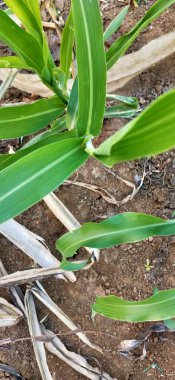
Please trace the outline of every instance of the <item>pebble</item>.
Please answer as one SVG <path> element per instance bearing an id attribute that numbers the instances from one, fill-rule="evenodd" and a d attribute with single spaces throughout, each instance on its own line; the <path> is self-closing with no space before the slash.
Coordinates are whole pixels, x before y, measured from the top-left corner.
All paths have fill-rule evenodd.
<path id="1" fill-rule="evenodd" d="M 55 0 L 55 7 L 59 9 L 61 11 L 63 11 L 64 7 L 64 0 Z"/>

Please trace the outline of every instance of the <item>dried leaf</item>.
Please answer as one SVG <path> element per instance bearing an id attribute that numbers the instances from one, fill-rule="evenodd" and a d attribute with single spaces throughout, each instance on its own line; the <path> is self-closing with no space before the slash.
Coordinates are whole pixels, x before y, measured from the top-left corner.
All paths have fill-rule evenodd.
<path id="1" fill-rule="evenodd" d="M 0 224 L 0 232 L 9 240 L 24 252 L 32 259 L 36 262 L 42 267 L 59 267 L 60 263 L 52 254 L 46 246 L 44 246 L 44 239 L 35 234 L 14 220 L 12 219 L 4 223 Z M 66 272 L 64 276 L 72 282 L 76 281 L 75 275 L 71 272 Z M 61 274 L 62 278 L 64 278 L 63 274 Z"/>
<path id="2" fill-rule="evenodd" d="M 9 275 L 4 276 L 0 278 L 0 287 L 5 288 L 7 288 L 15 285 L 19 285 L 45 278 L 46 278 L 57 275 L 58 274 L 64 273 L 64 271 L 55 266 L 53 267 L 32 269 L 21 271 L 16 272 Z"/>
<path id="3" fill-rule="evenodd" d="M 36 282 L 38 286 L 31 288 L 32 293 L 46 306 L 71 330 L 73 331 L 77 330 L 77 327 L 63 311 L 56 305 L 46 292 L 45 290 L 40 283 Z M 102 352 L 102 350 L 96 345 L 90 342 L 90 340 L 81 332 L 76 332 L 76 334 L 83 342 L 84 343 L 90 347 L 99 351 L 100 352 Z"/>
<path id="4" fill-rule="evenodd" d="M 36 312 L 35 305 L 32 293 L 30 290 L 27 290 L 25 297 L 25 305 L 26 307 L 28 324 L 31 337 L 42 335 L 42 334 Z M 35 354 L 39 369 L 43 380 L 53 380 L 52 376 L 49 370 L 47 363 L 45 350 L 43 342 L 35 339 L 32 340 Z"/>
<path id="5" fill-rule="evenodd" d="M 118 380 L 116 379 L 112 379 L 107 373 L 103 372 L 98 368 L 93 368 L 87 361 L 87 360 L 80 355 L 70 351 L 68 351 L 64 345 L 58 337 L 56 337 L 51 341 L 53 342 L 49 342 L 45 343 L 45 345 L 49 352 L 50 352 L 55 355 L 60 359 L 62 360 L 75 370 L 86 377 L 87 378 L 93 380 Z M 49 331 L 42 327 L 42 332 L 46 334 L 51 331 Z"/>
<path id="6" fill-rule="evenodd" d="M 17 286 L 12 286 L 9 288 L 9 292 L 11 296 L 11 298 L 15 306 L 19 308 L 22 312 L 24 316 L 26 316 L 25 312 L 24 301 L 24 297 L 23 293 L 19 287 Z M 1 280 L 1 276 L 8 276 L 8 275 L 5 269 L 1 260 L 0 261 L 0 282 Z"/>
<path id="7" fill-rule="evenodd" d="M 10 366 L 4 364 L 0 364 L 0 371 L 3 371 L 10 374 L 10 375 L 14 376 L 16 380 L 24 380 L 24 378 L 20 375 L 16 369 Z"/>
<path id="8" fill-rule="evenodd" d="M 11 326 L 15 325 L 22 319 L 23 315 L 21 312 L 21 311 L 11 304 L 4 299 L 0 297 L 0 327 L 4 327 Z"/>

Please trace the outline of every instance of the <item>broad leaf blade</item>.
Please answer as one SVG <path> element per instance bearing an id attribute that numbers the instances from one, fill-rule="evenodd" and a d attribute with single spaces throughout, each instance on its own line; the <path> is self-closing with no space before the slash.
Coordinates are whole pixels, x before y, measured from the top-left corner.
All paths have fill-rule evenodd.
<path id="1" fill-rule="evenodd" d="M 77 137 L 77 134 L 75 130 L 69 132 L 59 133 L 53 132 L 49 131 L 44 132 L 41 134 L 36 136 L 32 139 L 14 154 L 8 154 L 10 155 L 4 154 L 0 155 L 0 171 L 11 165 L 15 162 L 22 158 L 38 149 L 47 145 L 63 141 L 64 140 L 75 138 Z"/>
<path id="2" fill-rule="evenodd" d="M 175 146 L 175 110 L 174 106 L 175 100 L 175 89 L 161 96 L 136 118 L 109 138 L 96 149 L 92 153 L 97 159 L 110 166 L 118 162 L 135 159 L 163 152 Z"/>
<path id="3" fill-rule="evenodd" d="M 166 320 L 175 316 L 175 288 L 170 290 L 166 290 L 160 291 L 158 293 L 143 301 L 127 301 L 118 297 L 114 295 L 106 297 L 97 297 L 96 303 L 92 306 L 93 314 L 100 314 L 109 318 L 122 321 L 133 322 L 140 322 L 153 321 Z"/>
<path id="4" fill-rule="evenodd" d="M 66 130 L 66 115 L 63 115 L 63 116 L 56 120 L 52 123 L 51 128 L 52 132 L 58 132 L 58 133 L 62 131 Z"/>
<path id="5" fill-rule="evenodd" d="M 129 9 L 129 6 L 125 6 L 119 13 L 109 25 L 105 31 L 103 36 L 104 38 L 104 42 L 105 42 L 119 29 L 127 14 Z"/>
<path id="6" fill-rule="evenodd" d="M 98 0 L 73 0 L 72 3 L 73 18 L 74 22 L 76 45 L 76 53 L 78 69 L 78 86 L 79 102 L 78 127 L 79 135 L 97 135 L 101 129 L 105 106 L 106 82 L 106 68 L 104 48 L 103 40 L 102 25 Z"/>
<path id="7" fill-rule="evenodd" d="M 175 220 L 166 221 L 160 218 L 144 214 L 134 213 L 125 213 L 119 214 L 99 223 L 86 223 L 81 227 L 72 232 L 67 233 L 57 240 L 56 247 L 62 254 L 65 259 L 74 255 L 77 249 L 83 246 L 98 248 L 107 248 L 115 245 L 140 241 L 151 236 L 160 235 L 171 235 L 175 234 Z"/>
<path id="8" fill-rule="evenodd" d="M 52 97 L 48 99 L 42 99 L 31 104 L 15 106 L 5 107 L 0 108 L 0 139 L 14 138 L 28 135 L 32 133 L 36 132 L 45 127 L 57 117 L 64 113 L 65 107 L 64 103 L 57 97 Z"/>
<path id="9" fill-rule="evenodd" d="M 41 20 L 39 16 L 38 18 L 39 4 L 38 0 L 30 1 L 22 0 L 4 0 L 7 5 L 13 12 L 22 22 L 28 32 L 36 38 L 41 45 L 42 45 L 42 29 L 43 31 Z M 34 1 L 35 1 L 35 5 L 34 6 Z"/>
<path id="10" fill-rule="evenodd" d="M 110 69 L 115 63 L 127 50 L 131 45 L 141 31 L 144 29 L 153 21 L 165 10 L 170 6 L 175 3 L 175 0 L 157 0 L 144 16 L 134 27 L 131 31 L 118 39 L 114 42 L 108 50 L 106 54 L 107 68 Z"/>
<path id="11" fill-rule="evenodd" d="M 0 172 L 0 181 L 1 185 L 0 190 L 0 224 L 11 218 L 17 215 L 37 202 L 61 184 L 81 165 L 85 162 L 88 157 L 82 146 L 82 139 L 76 138 L 50 144 L 35 151 L 20 159 Z"/>
<path id="12" fill-rule="evenodd" d="M 42 51 L 40 46 L 36 39 L 31 35 L 22 29 L 12 20 L 10 18 L 4 11 L 0 10 L 0 39 L 10 47 L 21 59 L 25 61 L 28 66 L 37 70 L 40 74 L 44 68 L 44 64 L 42 55 Z M 37 53 L 37 60 L 36 57 L 36 51 Z"/>
<path id="13" fill-rule="evenodd" d="M 62 35 L 61 45 L 60 56 L 60 67 L 65 73 L 65 81 L 67 82 L 68 79 L 70 74 L 70 68 L 72 61 L 72 57 L 74 42 L 74 29 L 72 13 L 70 10 L 70 13 L 67 19 Z"/>

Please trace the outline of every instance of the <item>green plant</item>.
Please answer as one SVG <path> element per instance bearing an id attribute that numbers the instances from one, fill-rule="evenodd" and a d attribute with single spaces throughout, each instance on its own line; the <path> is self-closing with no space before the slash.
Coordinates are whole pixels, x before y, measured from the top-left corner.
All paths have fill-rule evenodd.
<path id="1" fill-rule="evenodd" d="M 127 8 L 115 19 L 103 35 L 101 18 L 98 0 L 72 0 L 71 10 L 63 31 L 60 62 L 60 68 L 56 67 L 51 56 L 43 30 L 39 10 L 39 6 L 37 0 L 5 0 L 5 2 L 21 21 L 26 30 L 20 28 L 4 11 L 0 10 L 0 38 L 12 49 L 16 56 L 0 57 L 0 67 L 15 68 L 35 71 L 46 86 L 53 90 L 54 96 L 45 100 L 41 100 L 29 105 L 14 106 L 0 109 L 0 139 L 25 136 L 42 130 L 47 124 L 52 123 L 49 130 L 41 133 L 12 155 L 0 155 L 0 224 L 20 213 L 37 202 L 60 185 L 91 156 L 109 166 L 122 161 L 135 159 L 166 151 L 175 145 L 175 112 L 174 108 L 175 94 L 174 90 L 163 95 L 141 114 L 129 122 L 126 126 L 102 143 L 98 148 L 94 148 L 92 142 L 94 137 L 100 135 L 104 117 L 131 117 L 137 112 L 138 104 L 135 98 L 126 98 L 106 94 L 106 73 L 120 57 L 124 54 L 141 31 L 168 7 L 175 3 L 175 0 L 157 0 L 145 15 L 130 32 L 116 40 L 105 53 L 104 41 L 112 35 L 121 24 L 129 8 Z M 166 221 L 149 215 L 130 213 L 125 213 L 113 217 L 99 224 L 89 223 L 72 232 L 65 235 L 57 241 L 57 247 L 63 255 L 62 269 L 71 270 L 76 270 L 86 265 L 88 261 L 78 264 L 70 262 L 66 259 L 74 254 L 78 248 L 85 245 L 89 247 L 108 247 L 125 242 L 132 242 L 142 240 L 153 235 L 170 235 L 175 233 L 175 220 Z M 174 289 L 154 296 L 158 300 L 155 304 L 154 313 L 150 304 L 149 314 L 140 316 L 138 309 L 134 313 L 142 320 L 150 319 L 153 314 L 155 320 L 165 317 L 159 304 L 164 296 L 167 307 L 166 320 L 175 315 L 174 304 Z M 72 59 L 72 53 L 74 45 L 76 49 L 77 74 L 70 94 L 67 87 Z M 117 106 L 106 107 L 106 99 L 111 98 L 120 102 Z M 93 306 L 93 310 L 106 315 L 103 309 Z M 130 308 L 124 320 L 131 320 Z M 117 302 L 124 305 L 127 301 L 120 301 L 116 296 Z M 117 312 L 116 319 L 123 319 Z M 109 296 L 104 303 L 108 301 Z"/>

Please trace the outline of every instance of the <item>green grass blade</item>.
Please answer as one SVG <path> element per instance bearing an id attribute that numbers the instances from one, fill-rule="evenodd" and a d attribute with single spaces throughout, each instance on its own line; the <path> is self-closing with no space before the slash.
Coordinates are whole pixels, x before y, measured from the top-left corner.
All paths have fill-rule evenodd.
<path id="1" fill-rule="evenodd" d="M 59 133 L 53 132 L 50 130 L 42 133 L 41 134 L 36 136 L 27 143 L 15 153 L 13 154 L 4 154 L 0 155 L 0 171 L 11 165 L 15 162 L 33 152 L 38 149 L 47 145 L 66 140 L 73 138 L 77 138 L 77 134 L 76 134 L 75 130 L 69 132 Z"/>
<path id="2" fill-rule="evenodd" d="M 175 288 L 170 290 L 166 290 L 160 291 L 156 294 L 145 300 L 141 301 L 127 301 L 114 295 L 106 297 L 97 297 L 96 303 L 92 305 L 93 316 L 100 314 L 106 317 L 116 320 L 130 322 L 139 322 L 154 321 L 167 320 L 175 316 Z"/>
<path id="3" fill-rule="evenodd" d="M 70 75 L 70 68 L 72 61 L 72 57 L 74 42 L 74 29 L 72 13 L 70 10 L 70 13 L 67 19 L 62 35 L 61 43 L 60 56 L 60 68 L 64 71 L 65 75 L 65 81 L 66 83 Z"/>
<path id="4" fill-rule="evenodd" d="M 129 9 L 129 6 L 125 6 L 127 7 L 124 7 L 109 25 L 105 31 L 103 37 L 105 42 L 119 29 L 127 14 Z"/>
<path id="5" fill-rule="evenodd" d="M 72 8 L 75 32 L 76 48 L 76 53 L 78 69 L 78 83 L 79 105 L 78 122 L 77 120 L 78 131 L 80 136 L 85 135 L 97 135 L 101 128 L 105 108 L 106 86 L 106 68 L 103 38 L 102 24 L 98 0 L 72 0 Z"/>
<path id="6" fill-rule="evenodd" d="M 0 172 L 0 223 L 4 222 L 9 219 L 17 215 L 33 205 L 45 196 L 63 183 L 65 179 L 69 177 L 75 170 L 85 162 L 88 157 L 82 146 L 82 139 L 78 138 L 76 139 L 69 139 L 64 141 L 53 143 L 38 149 L 17 161 Z"/>
<path id="7" fill-rule="evenodd" d="M 4 1 L 7 5 L 20 20 L 25 27 L 27 31 L 28 32 L 34 37 L 38 40 L 38 41 L 42 46 L 42 30 L 43 30 L 40 16 L 40 12 L 38 15 L 39 8 L 39 4 L 38 0 L 35 0 L 35 4 L 34 6 L 34 1 L 22 0 L 6 0 Z"/>
<path id="8" fill-rule="evenodd" d="M 71 92 L 67 109 L 66 118 L 66 126 L 68 130 L 72 130 L 72 129 L 76 128 L 77 124 L 78 112 L 78 77 L 77 77 L 74 82 Z"/>
<path id="9" fill-rule="evenodd" d="M 29 67 L 33 68 L 40 73 L 42 72 L 44 67 L 44 63 L 42 55 L 42 51 L 40 46 L 36 39 L 31 35 L 18 26 L 4 11 L 0 10 L 0 39 L 5 43 L 23 60 L 24 60 Z M 37 51 L 37 56 L 35 55 Z"/>
<path id="10" fill-rule="evenodd" d="M 62 254 L 65 259 L 74 255 L 77 249 L 84 246 L 98 248 L 106 248 L 123 243 L 128 243 L 140 241 L 151 236 L 162 235 L 171 235 L 175 234 L 175 220 L 171 220 L 167 221 L 156 217 L 144 214 L 132 213 L 127 213 L 119 214 L 99 223 L 86 223 L 81 227 L 70 233 L 65 234 L 61 238 L 57 240 L 56 247 Z"/>
<path id="11" fill-rule="evenodd" d="M 0 57 L 0 68 L 9 68 L 26 69 L 30 69 L 28 65 L 21 59 L 19 57 L 11 56 L 3 56 L 5 57 Z"/>
<path id="12" fill-rule="evenodd" d="M 122 103 L 123 104 L 121 104 L 114 106 L 107 107 L 105 111 L 105 118 L 129 118 L 135 115 L 138 110 L 139 105 L 138 100 L 136 97 L 128 97 L 112 94 L 107 94 L 107 98 L 112 99 L 110 100 L 115 100 Z"/>
<path id="13" fill-rule="evenodd" d="M 38 131 L 45 127 L 57 117 L 64 113 L 65 107 L 64 103 L 56 96 L 48 99 L 42 99 L 31 104 L 15 106 L 5 107 L 0 108 L 0 139 L 14 138 L 18 137 L 25 136 Z"/>
<path id="14" fill-rule="evenodd" d="M 51 124 L 51 128 L 52 132 L 60 132 L 66 130 L 66 115 L 63 115 L 63 116 L 56 120 Z"/>
<path id="15" fill-rule="evenodd" d="M 139 105 L 138 99 L 135 97 L 131 97 L 125 96 L 114 94 L 107 94 L 106 97 L 108 99 L 115 100 L 125 104 L 129 105 L 133 108 L 137 109 Z"/>
<path id="16" fill-rule="evenodd" d="M 105 111 L 105 113 L 104 117 L 107 118 L 129 118 L 133 117 L 136 113 L 137 111 L 130 107 L 125 105 L 119 105 L 117 106 L 107 107 Z"/>
<path id="17" fill-rule="evenodd" d="M 175 145 L 175 110 L 174 106 L 175 102 L 175 90 L 173 90 L 161 96 L 155 101 L 135 119 L 130 122 L 109 138 L 96 149 L 93 154 L 95 158 L 96 158 L 105 164 L 111 166 L 118 162 L 135 159 L 163 152 L 174 147 Z"/>
<path id="18" fill-rule="evenodd" d="M 127 50 L 131 45 L 141 31 L 143 30 L 153 21 L 164 11 L 170 6 L 175 3 L 175 0 L 157 0 L 153 5 L 147 12 L 143 18 L 137 23 L 131 31 L 118 39 L 114 42 L 108 50 L 106 54 L 107 68 L 110 69 L 116 62 Z"/>

